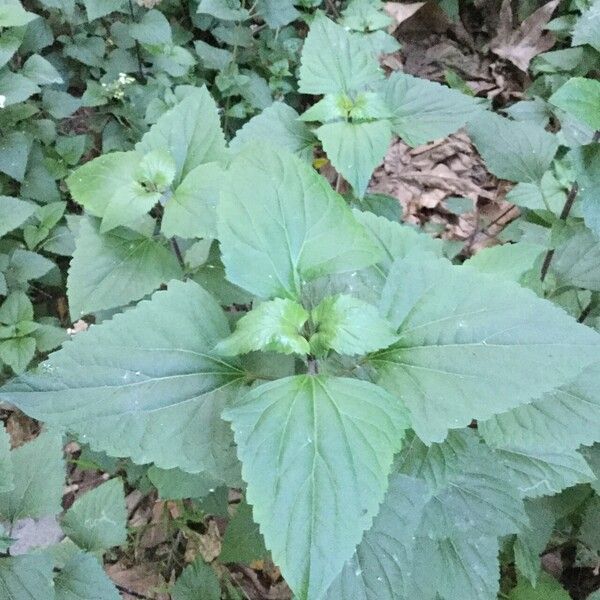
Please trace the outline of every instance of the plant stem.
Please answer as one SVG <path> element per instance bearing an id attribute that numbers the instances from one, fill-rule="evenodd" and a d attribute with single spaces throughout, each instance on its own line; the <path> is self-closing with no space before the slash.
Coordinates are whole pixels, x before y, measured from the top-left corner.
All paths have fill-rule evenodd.
<path id="1" fill-rule="evenodd" d="M 175 238 L 171 238 L 171 244 L 172 246 L 179 263 L 181 267 L 185 270 L 185 262 L 180 248 Z"/>
<path id="2" fill-rule="evenodd" d="M 339 18 L 340 14 L 335 4 L 335 0 L 326 0 L 327 7 L 329 8 L 331 12 L 335 17 L 335 18 Z"/>
<path id="3" fill-rule="evenodd" d="M 143 70 L 143 66 L 141 58 L 141 48 L 139 43 L 137 39 L 135 41 L 135 47 L 138 66 L 138 72 L 141 83 L 146 83 L 146 79 Z M 135 22 L 134 12 L 132 0 L 129 0 L 128 5 L 129 3 L 129 8 L 131 20 L 131 24 Z"/>
<path id="4" fill-rule="evenodd" d="M 574 182 L 569 192 L 565 203 L 559 217 L 559 220 L 566 221 L 572 208 L 578 193 L 578 186 L 577 182 Z M 547 274 L 555 252 L 555 249 L 549 249 L 546 253 L 541 270 L 541 281 L 543 282 Z"/>

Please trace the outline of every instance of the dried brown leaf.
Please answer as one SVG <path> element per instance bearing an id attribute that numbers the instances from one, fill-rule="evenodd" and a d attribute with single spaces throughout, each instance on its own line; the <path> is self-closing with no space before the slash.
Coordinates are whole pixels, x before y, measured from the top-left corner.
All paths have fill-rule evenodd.
<path id="1" fill-rule="evenodd" d="M 554 35 L 550 32 L 544 30 L 560 0 L 552 0 L 537 10 L 525 20 L 517 29 L 513 31 L 513 18 L 511 4 L 511 0 L 504 0 L 501 10 L 499 23 L 496 37 L 490 42 L 490 49 L 497 55 L 511 62 L 521 70 L 526 72 L 532 59 L 537 55 L 550 49 L 556 41 Z"/>

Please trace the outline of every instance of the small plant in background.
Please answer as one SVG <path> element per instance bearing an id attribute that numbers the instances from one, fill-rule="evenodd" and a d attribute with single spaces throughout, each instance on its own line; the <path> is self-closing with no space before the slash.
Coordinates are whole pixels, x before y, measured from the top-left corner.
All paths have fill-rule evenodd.
<path id="1" fill-rule="evenodd" d="M 40 3 L 40 15 L 12 0 L 0 12 L 5 65 L 0 72 L 0 172 L 0 358 L 6 380 L 0 400 L 45 424 L 37 438 L 11 450 L 8 433 L 0 427 L 1 588 L 10 598 L 114 598 L 131 590 L 113 583 L 102 568 L 119 546 L 137 548 L 135 535 L 128 535 L 125 490 L 154 491 L 169 507 L 169 532 L 174 538 L 164 591 L 176 600 L 240 598 L 234 579 L 212 559 L 231 564 L 271 559 L 299 600 L 569 598 L 558 581 L 541 570 L 540 555 L 549 544 L 572 545 L 579 565 L 597 567 L 600 458 L 599 269 L 600 85 L 593 76 L 598 68 L 597 3 L 573 3 L 547 26 L 571 46 L 537 55 L 529 95 L 499 114 L 490 103 L 460 91 L 460 78 L 446 76 L 456 89 L 380 66 L 379 56 L 399 49 L 382 3 L 373 0 L 327 3 L 328 15 L 317 1 L 225 1 Z M 491 174 L 514 183 L 507 197 L 522 213 L 502 234 L 504 243 L 467 257 L 399 220 L 389 197 L 368 193 L 368 183 L 395 136 L 413 148 L 452 134 L 464 126 Z M 219 552 L 190 555 L 186 569 L 175 562 L 182 536 L 192 539 L 207 513 L 228 517 L 229 489 L 237 501 Z M 103 471 L 107 480 L 63 508 L 64 439 L 77 441 L 77 468 Z M 96 323 L 67 341 L 62 325 L 84 318 Z M 335 168 L 334 186 L 314 168 L 325 163 Z M 41 518 L 50 533 L 48 543 L 38 544 Z M 441 3 L 454 19 L 459 5 Z M 29 543 L 26 527 L 38 528 Z"/>

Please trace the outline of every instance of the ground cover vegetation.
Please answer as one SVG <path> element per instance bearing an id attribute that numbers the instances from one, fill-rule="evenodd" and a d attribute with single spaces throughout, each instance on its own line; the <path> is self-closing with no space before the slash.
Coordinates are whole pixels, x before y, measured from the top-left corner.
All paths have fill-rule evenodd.
<path id="1" fill-rule="evenodd" d="M 600 583 L 600 2 L 596 0 L 395 2 L 296 0 L 0 0 L 0 598 L 19 600 L 203 599 L 396 600 L 598 600 Z"/>

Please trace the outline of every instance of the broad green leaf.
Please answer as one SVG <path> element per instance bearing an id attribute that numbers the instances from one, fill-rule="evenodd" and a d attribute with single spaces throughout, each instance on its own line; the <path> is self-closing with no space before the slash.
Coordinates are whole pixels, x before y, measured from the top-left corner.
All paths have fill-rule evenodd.
<path id="1" fill-rule="evenodd" d="M 481 110 L 473 98 L 445 86 L 403 73 L 393 73 L 382 87 L 385 100 L 392 113 L 392 130 L 408 144 L 414 147 L 422 145 L 435 139 L 442 138 L 456 131 Z"/>
<path id="2" fill-rule="evenodd" d="M 434 540 L 424 537 L 417 537 L 412 575 L 418 588 L 422 588 L 418 594 L 409 596 L 429 599 L 442 598 L 466 600 L 496 600 L 499 589 L 499 544 L 497 538 L 473 535 Z"/>
<path id="3" fill-rule="evenodd" d="M 64 515 L 61 522 L 63 530 L 79 547 L 91 552 L 101 551 L 123 544 L 126 539 L 126 525 L 127 517 L 123 484 L 120 479 L 114 478 L 106 482 L 78 497 Z"/>
<path id="4" fill-rule="evenodd" d="M 28 158 L 32 144 L 31 138 L 27 135 L 19 131 L 15 131 L 7 134 L 0 138 L 0 171 L 4 173 L 20 182 L 23 182 L 27 165 Z"/>
<path id="5" fill-rule="evenodd" d="M 598 192 L 600 185 L 600 144 L 596 143 L 586 145 L 573 149 L 570 155 L 574 164 L 575 173 L 574 175 L 578 185 L 578 198 L 581 203 L 581 210 L 586 225 L 598 236 L 600 235 L 600 195 Z"/>
<path id="6" fill-rule="evenodd" d="M 33 306 L 27 295 L 22 291 L 17 291 L 10 294 L 4 301 L 0 307 L 0 323 L 7 325 L 16 325 L 23 321 L 33 321 L 34 315 Z"/>
<path id="7" fill-rule="evenodd" d="M 51 356 L 36 372 L 25 375 L 0 392 L 0 398 L 16 405 L 29 415 L 49 423 L 64 426 L 76 433 L 95 450 L 105 452 L 111 456 L 125 456 L 140 464 L 154 463 L 162 469 L 180 468 L 190 472 L 208 471 L 219 478 L 229 477 L 237 482 L 237 467 L 229 425 L 220 419 L 220 415 L 242 373 L 233 365 L 211 354 L 214 345 L 229 334 L 229 327 L 221 308 L 197 283 L 172 281 L 167 291 L 156 292 L 150 301 L 140 302 L 137 307 L 76 336 Z"/>
<path id="8" fill-rule="evenodd" d="M 14 487 L 13 467 L 12 460 L 10 453 L 10 440 L 3 423 L 0 426 L 0 493 L 10 492 Z"/>
<path id="9" fill-rule="evenodd" d="M 598 439 L 600 428 L 600 397 L 597 392 L 600 387 L 600 370 L 595 362 L 573 380 L 559 389 L 549 392 L 540 399 L 512 410 L 495 416 L 491 419 L 479 423 L 479 429 L 488 443 L 493 446 L 518 447 L 535 452 L 559 452 L 563 450 L 574 450 L 583 445 L 589 445 Z"/>
<path id="10" fill-rule="evenodd" d="M 53 564 L 49 557 L 43 554 L 34 555 L 0 558 L 0 597 L 10 600 L 56 600 L 53 579 Z"/>
<path id="11" fill-rule="evenodd" d="M 67 184 L 74 200 L 85 208 L 88 214 L 98 217 L 103 217 L 107 205 L 114 196 L 121 193 L 125 189 L 130 188 L 135 180 L 134 174 L 139 165 L 140 156 L 137 152 L 114 152 L 105 154 L 86 163 L 80 167 L 66 179 Z"/>
<path id="12" fill-rule="evenodd" d="M 201 40 L 195 40 L 194 45 L 196 53 L 200 59 L 202 67 L 206 69 L 221 71 L 225 69 L 233 60 L 233 55 L 231 51 L 213 46 Z"/>
<path id="13" fill-rule="evenodd" d="M 28 281 L 41 278 L 55 268 L 55 264 L 47 258 L 37 253 L 17 248 L 12 254 L 10 258 L 8 268 L 3 272 L 10 287 L 21 287 Z"/>
<path id="14" fill-rule="evenodd" d="M 23 30 L 19 28 L 20 29 L 5 29 L 0 36 L 0 68 L 7 64 L 19 48 L 23 40 Z"/>
<path id="15" fill-rule="evenodd" d="M 215 349 L 219 354 L 226 356 L 233 356 L 258 350 L 288 354 L 294 354 L 307 355 L 310 351 L 309 343 L 302 335 L 302 329 L 309 317 L 309 313 L 299 304 L 292 300 L 277 298 L 277 299 L 259 304 L 237 322 L 235 330 L 232 335 L 219 342 Z"/>
<path id="16" fill-rule="evenodd" d="M 518 182 L 539 182 L 544 174 L 549 168 L 558 148 L 558 143 L 556 136 L 546 131 L 541 127 L 530 122 L 516 122 L 487 111 L 483 111 L 468 122 L 468 132 L 477 149 L 485 161 L 487 169 L 500 178 Z"/>
<path id="17" fill-rule="evenodd" d="M 379 254 L 362 226 L 357 222 L 341 197 L 331 189 L 330 185 L 308 165 L 294 155 L 259 144 L 249 148 L 233 160 L 218 209 L 218 228 L 223 260 L 229 280 L 262 298 L 277 296 L 299 298 L 303 283 L 331 273 L 346 272 L 365 267 L 377 261 Z"/>
<path id="18" fill-rule="evenodd" d="M 249 17 L 249 13 L 246 9 L 242 8 L 240 0 L 200 0 L 198 7 L 197 12 L 201 14 L 208 14 L 215 18 L 230 21 L 241 21 L 246 19 Z"/>
<path id="19" fill-rule="evenodd" d="M 157 46 L 171 44 L 172 40 L 171 26 L 163 13 L 158 10 L 153 9 L 144 13 L 140 21 L 130 25 L 129 30 L 131 37 L 143 44 L 151 46 Z"/>
<path id="20" fill-rule="evenodd" d="M 378 266 L 386 276 L 394 261 L 399 258 L 403 258 L 412 253 L 431 253 L 440 258 L 443 254 L 443 241 L 431 237 L 410 226 L 390 221 L 383 217 L 379 217 L 371 213 L 353 210 L 355 217 L 367 230 L 372 240 L 381 251 L 383 258 L 378 262 Z"/>
<path id="21" fill-rule="evenodd" d="M 536 261 L 544 250 L 543 246 L 522 242 L 521 243 L 501 245 L 485 248 L 463 263 L 466 266 L 472 267 L 481 272 L 490 274 L 502 279 L 518 282 L 525 273 L 533 268 Z"/>
<path id="22" fill-rule="evenodd" d="M 23 102 L 36 93 L 40 92 L 40 88 L 33 82 L 19 73 L 12 73 L 10 70 L 0 71 L 0 89 L 4 98 L 4 107 Z"/>
<path id="23" fill-rule="evenodd" d="M 274 102 L 273 104 L 251 119 L 238 131 L 230 144 L 232 152 L 239 152 L 245 144 L 257 141 L 263 141 L 297 154 L 306 161 L 312 162 L 315 137 L 307 125 L 298 119 L 299 115 L 293 108 L 282 102 Z"/>
<path id="24" fill-rule="evenodd" d="M 384 120 L 365 122 L 352 122 L 340 121 L 323 125 L 316 130 L 316 134 L 322 144 L 327 156 L 335 168 L 353 187 L 355 194 L 359 197 L 363 197 L 374 170 L 382 161 L 388 148 L 392 135 L 389 121 Z"/>
<path id="25" fill-rule="evenodd" d="M 600 291 L 600 241 L 593 233 L 583 226 L 575 227 L 572 232 L 556 249 L 549 271 L 555 275 L 559 286 L 575 286 L 594 291 Z"/>
<path id="26" fill-rule="evenodd" d="M 341 22 L 344 26 L 356 31 L 373 31 L 386 28 L 392 25 L 393 21 L 391 17 L 383 11 L 380 4 L 371 0 L 351 0 L 348 5 L 342 13 L 342 18 Z"/>
<path id="27" fill-rule="evenodd" d="M 296 0 L 257 0 L 257 12 L 271 29 L 276 29 L 289 24 L 298 18 L 301 14 L 294 6 Z"/>
<path id="28" fill-rule="evenodd" d="M 532 498 L 548 495 L 552 495 L 574 485 L 593 481 L 594 475 L 584 458 L 576 450 L 539 450 L 509 446 L 503 446 L 495 450 L 499 460 L 511 474 L 511 481 L 517 488 L 523 497 Z"/>
<path id="29" fill-rule="evenodd" d="M 336 24 L 320 13 L 312 22 L 309 33 L 304 43 L 300 68 L 299 91 L 304 94 L 349 93 L 360 91 L 382 79 L 382 74 L 375 56 L 364 37 L 348 31 L 342 26 Z"/>
<path id="30" fill-rule="evenodd" d="M 535 210 L 549 210 L 558 216 L 561 212 L 566 200 L 566 192 L 564 188 L 551 172 L 547 171 L 538 183 L 526 182 L 519 183 L 506 194 L 506 200 L 521 207 Z"/>
<path id="31" fill-rule="evenodd" d="M 351 556 L 377 510 L 385 492 L 393 455 L 400 447 L 407 423 L 405 410 L 400 403 L 380 388 L 364 381 L 320 376 L 296 376 L 264 384 L 248 392 L 239 404 L 226 411 L 225 418 L 232 421 L 244 478 L 248 485 L 247 496 L 268 548 L 298 599 L 316 598 L 323 594 L 343 565 Z"/>
<path id="32" fill-rule="evenodd" d="M 121 597 L 116 588 L 104 571 L 101 565 L 95 557 L 89 554 L 77 553 L 64 566 L 54 580 L 55 592 L 55 600 L 119 600 Z"/>
<path id="33" fill-rule="evenodd" d="M 397 336 L 391 324 L 379 316 L 378 312 L 376 307 L 346 294 L 326 298 L 310 313 L 316 330 L 310 339 L 311 352 L 319 356 L 331 349 L 340 354 L 353 355 L 364 354 L 387 347 L 397 340 Z"/>
<path id="34" fill-rule="evenodd" d="M 38 54 L 33 54 L 25 61 L 20 73 L 38 85 L 61 84 L 63 80 L 60 74 L 54 66 L 47 60 Z"/>
<path id="35" fill-rule="evenodd" d="M 163 114 L 157 123 L 153 125 L 136 146 L 137 150 L 144 153 L 158 149 L 168 150 L 175 161 L 177 168 L 175 186 L 193 169 L 201 164 L 221 160 L 226 157 L 226 145 L 220 122 L 216 104 L 205 87 L 190 91 L 181 102 Z"/>
<path id="36" fill-rule="evenodd" d="M 157 289 L 160 285 L 180 276 L 181 270 L 176 257 L 169 247 L 132 231 L 120 228 L 105 235 L 99 234 L 97 225 L 93 221 L 84 219 L 81 223 L 76 241 L 76 246 L 71 263 L 67 282 L 70 310 L 73 320 L 77 320 L 81 315 L 101 310 L 122 306 L 132 301 L 137 300 Z"/>
<path id="37" fill-rule="evenodd" d="M 512 482 L 510 472 L 504 469 L 497 456 L 483 444 L 472 430 L 451 433 L 445 442 L 428 446 L 416 439 L 407 442 L 397 462 L 398 468 L 404 473 L 424 479 L 428 484 L 431 498 L 424 507 L 418 534 L 433 539 L 440 539 L 467 536 L 497 536 L 515 533 L 528 523 L 520 492 Z"/>
<path id="38" fill-rule="evenodd" d="M 242 501 L 238 506 L 234 515 L 230 521 L 225 532 L 222 543 L 222 549 L 218 560 L 226 564 L 231 562 L 248 564 L 256 560 L 262 560 L 268 556 L 268 552 L 265 547 L 263 537 L 260 532 L 258 525 L 253 521 L 252 513 L 252 509 L 247 503 Z"/>
<path id="39" fill-rule="evenodd" d="M 575 46 L 584 44 L 588 44 L 600 52 L 600 0 L 593 0 L 588 8 L 582 14 L 578 19 L 573 30 L 572 44 Z"/>
<path id="40" fill-rule="evenodd" d="M 149 191 L 139 182 L 132 180 L 129 184 L 123 187 L 117 192 L 113 196 L 107 203 L 100 226 L 100 233 L 104 234 L 109 232 L 120 226 L 127 226 L 138 223 L 160 200 L 161 194 L 157 192 Z"/>
<path id="41" fill-rule="evenodd" d="M 61 510 L 61 504 L 65 474 L 65 468 L 63 460 L 62 438 L 58 433 L 44 432 L 35 439 L 14 450 L 10 454 L 14 471 L 14 489 L 0 494 L 0 514 L 4 520 L 13 522 L 24 517 L 30 517 L 34 518 L 58 514 Z"/>
<path id="42" fill-rule="evenodd" d="M 532 587 L 531 583 L 525 579 L 521 579 L 518 583 L 516 587 L 512 589 L 507 597 L 510 600 L 570 600 L 571 596 L 567 592 L 560 584 L 559 582 L 546 572 L 542 572 L 536 586 Z"/>
<path id="43" fill-rule="evenodd" d="M 348 561 L 327 592 L 326 600 L 393 600 L 406 597 L 410 584 L 415 536 L 428 495 L 426 484 L 418 479 L 395 473 L 390 479 L 388 491 L 371 528 L 367 530 L 352 559 Z"/>
<path id="44" fill-rule="evenodd" d="M 201 598 L 203 600 L 220 600 L 221 596 L 221 590 L 218 578 L 212 568 L 204 562 L 200 555 L 198 558 L 182 572 L 171 591 L 172 600 L 197 600 Z"/>
<path id="45" fill-rule="evenodd" d="M 530 522 L 528 526 L 518 533 L 513 546 L 516 566 L 519 573 L 536 586 L 541 567 L 540 556 L 548 544 L 554 528 L 555 517 L 551 510 L 543 501 L 526 501 L 525 506 L 526 512 Z"/>
<path id="46" fill-rule="evenodd" d="M 87 16 L 89 22 L 105 16 L 111 13 L 122 9 L 126 7 L 126 0 L 83 0 Z"/>
<path id="47" fill-rule="evenodd" d="M 400 341 L 392 347 L 374 354 L 371 362 L 379 372 L 379 383 L 403 399 L 411 413 L 411 426 L 424 441 L 442 441 L 449 429 L 463 427 L 475 419 L 485 419 L 519 405 L 528 403 L 553 389 L 570 381 L 592 362 L 600 338 L 594 331 L 578 324 L 561 310 L 514 283 L 482 274 L 468 267 L 453 266 L 448 261 L 414 256 L 395 262 L 382 293 L 381 312 L 398 330 Z"/>
<path id="48" fill-rule="evenodd" d="M 27 367 L 35 355 L 36 345 L 35 339 L 31 337 L 20 337 L 0 341 L 0 360 L 11 368 L 15 374 L 19 374 L 25 371 Z"/>
<path id="49" fill-rule="evenodd" d="M 212 475 L 205 473 L 187 473 L 179 469 L 171 469 L 167 470 L 161 469 L 153 465 L 148 470 L 147 475 L 153 485 L 157 488 L 160 498 L 165 499 L 174 499 L 201 498 L 206 496 L 222 483 Z"/>
<path id="50" fill-rule="evenodd" d="M 579 119 L 595 130 L 600 130 L 600 83 L 596 80 L 579 77 L 573 77 L 564 84 L 549 98 L 549 102 Z"/>
<path id="51" fill-rule="evenodd" d="M 3 0 L 0 6 L 0 27 L 20 27 L 25 25 L 36 18 L 36 14 L 25 10 L 19 0 Z"/>
<path id="52" fill-rule="evenodd" d="M 168 237 L 178 236 L 185 238 L 213 238 L 217 237 L 216 218 L 216 209 L 219 199 L 219 193 L 224 181 L 225 171 L 216 163 L 208 163 L 199 166 L 190 171 L 170 197 L 165 204 L 161 227 L 161 232 Z"/>

